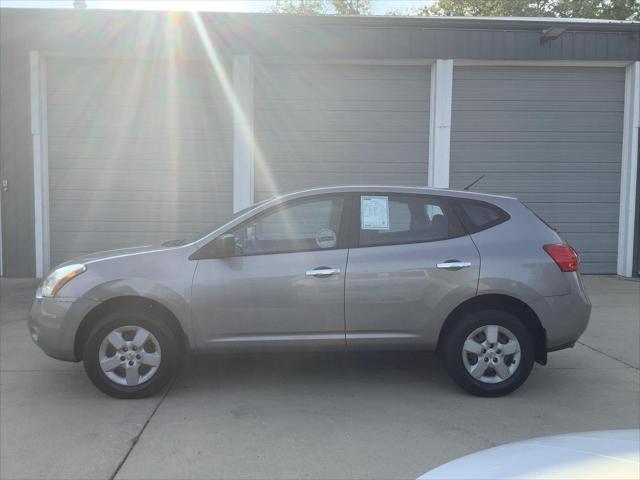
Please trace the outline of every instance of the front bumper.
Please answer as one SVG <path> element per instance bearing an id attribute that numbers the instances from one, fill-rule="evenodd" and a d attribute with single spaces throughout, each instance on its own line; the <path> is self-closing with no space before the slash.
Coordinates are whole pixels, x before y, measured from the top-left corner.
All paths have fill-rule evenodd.
<path id="1" fill-rule="evenodd" d="M 28 326 L 30 334 L 35 343 L 48 355 L 57 359 L 69 361 L 79 361 L 74 352 L 74 346 L 76 333 L 81 322 L 88 312 L 98 304 L 94 301 L 81 298 L 54 298 L 42 297 L 37 294 L 31 308 L 28 320 Z"/>

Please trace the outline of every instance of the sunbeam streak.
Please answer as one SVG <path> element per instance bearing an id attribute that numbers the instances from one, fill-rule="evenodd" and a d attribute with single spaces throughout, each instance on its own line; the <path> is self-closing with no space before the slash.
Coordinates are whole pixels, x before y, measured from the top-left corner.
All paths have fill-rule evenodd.
<path id="1" fill-rule="evenodd" d="M 262 174 L 266 176 L 265 180 L 271 191 L 275 194 L 280 193 L 260 147 L 256 141 L 255 137 L 247 119 L 247 114 L 243 109 L 241 103 L 237 97 L 232 84 L 217 51 L 213 44 L 200 15 L 198 12 L 190 12 L 195 28 L 209 61 L 211 67 L 216 76 L 223 91 L 224 96 L 230 107 L 234 118 L 238 118 L 241 121 L 235 122 L 236 126 L 240 131 L 235 133 L 241 135 L 243 141 L 251 144 L 252 148 L 254 165 L 258 165 Z"/>

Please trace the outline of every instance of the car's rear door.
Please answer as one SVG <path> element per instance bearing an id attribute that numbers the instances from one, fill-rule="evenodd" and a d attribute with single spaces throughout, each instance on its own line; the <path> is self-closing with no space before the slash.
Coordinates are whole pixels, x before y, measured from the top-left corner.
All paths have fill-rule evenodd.
<path id="1" fill-rule="evenodd" d="M 198 348 L 204 351 L 213 350 L 258 349 L 345 348 L 344 311 L 344 286 L 347 252 L 342 226 L 348 207 L 347 196 L 328 194 L 316 197 L 294 200 L 259 215 L 228 232 L 236 237 L 238 254 L 224 258 L 210 258 L 199 261 L 194 278 L 192 292 L 192 317 L 198 332 Z"/>
<path id="2" fill-rule="evenodd" d="M 463 301 L 474 296 L 477 290 L 480 262 L 479 254 L 472 240 L 464 231 L 447 197 L 409 194 L 362 193 L 355 196 L 352 235 L 353 248 L 349 250 L 345 295 L 345 314 L 347 347 L 351 349 L 387 347 L 392 348 L 434 346 L 442 323 L 447 314 Z"/>

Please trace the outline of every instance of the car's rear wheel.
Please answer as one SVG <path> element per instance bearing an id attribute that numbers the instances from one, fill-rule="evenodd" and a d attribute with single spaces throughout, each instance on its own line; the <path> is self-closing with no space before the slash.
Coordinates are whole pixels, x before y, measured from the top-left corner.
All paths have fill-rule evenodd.
<path id="1" fill-rule="evenodd" d="M 145 310 L 120 310 L 108 314 L 98 321 L 89 335 L 83 351 L 83 358 L 85 370 L 95 386 L 108 395 L 118 398 L 145 398 L 157 393 L 171 381 L 176 373 L 180 358 L 179 344 L 170 328 Z"/>
<path id="2" fill-rule="evenodd" d="M 501 396 L 512 392 L 522 385 L 531 372 L 535 356 L 533 340 L 528 328 L 515 316 L 508 312 L 487 309 L 464 314 L 454 320 L 455 324 L 446 334 L 441 345 L 441 353 L 446 369 L 456 383 L 470 393 L 479 396 Z"/>

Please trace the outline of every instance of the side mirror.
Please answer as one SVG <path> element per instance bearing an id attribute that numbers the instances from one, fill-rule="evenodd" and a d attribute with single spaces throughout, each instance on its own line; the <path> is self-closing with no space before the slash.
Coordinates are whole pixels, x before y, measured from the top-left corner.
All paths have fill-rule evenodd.
<path id="1" fill-rule="evenodd" d="M 214 239 L 215 251 L 217 257 L 228 257 L 236 255 L 236 237 L 231 234 L 224 234 Z"/>

